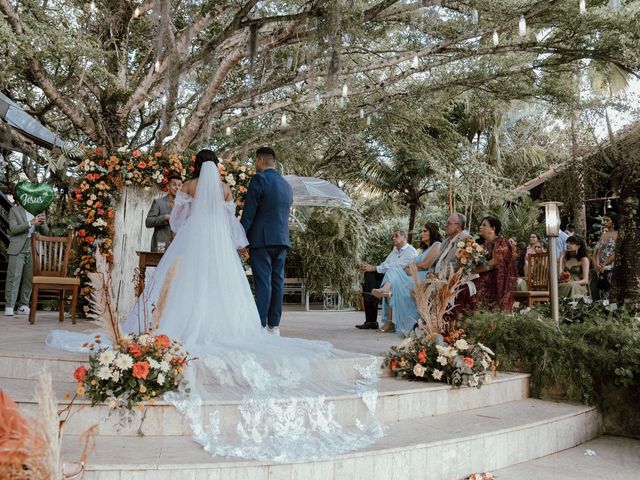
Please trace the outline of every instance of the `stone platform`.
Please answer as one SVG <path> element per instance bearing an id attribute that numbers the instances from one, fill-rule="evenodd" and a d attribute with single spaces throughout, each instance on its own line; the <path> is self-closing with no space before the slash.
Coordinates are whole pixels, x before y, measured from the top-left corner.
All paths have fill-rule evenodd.
<path id="1" fill-rule="evenodd" d="M 386 434 L 379 441 L 365 449 L 344 454 L 326 461 L 279 464 L 210 456 L 191 439 L 189 429 L 173 407 L 161 401 L 137 414 L 133 424 L 119 431 L 106 416 L 106 406 L 90 407 L 86 401 L 78 401 L 65 429 L 64 458 L 71 461 L 79 457 L 78 436 L 91 425 L 97 424 L 95 448 L 88 461 L 85 479 L 191 479 L 319 480 L 457 479 L 475 472 L 505 468 L 571 448 L 597 437 L 601 431 L 601 418 L 595 410 L 586 406 L 529 399 L 527 375 L 502 373 L 481 389 L 453 389 L 443 384 L 408 382 L 388 377 L 380 380 L 377 416 L 385 424 Z M 47 348 L 43 341 L 50 329 L 60 328 L 56 313 L 38 312 L 35 326 L 29 326 L 26 317 L 0 317 L 2 332 L 0 339 L 0 384 L 27 412 L 33 409 L 34 378 L 43 367 L 49 368 L 54 378 L 54 387 L 61 405 L 65 403 L 64 396 L 76 389 L 71 374 L 87 355 L 67 353 Z M 344 350 L 381 356 L 399 339 L 395 335 L 354 329 L 354 325 L 363 321 L 362 312 L 307 312 L 290 309 L 283 314 L 281 333 L 286 336 L 325 340 Z M 359 404 L 353 397 L 335 395 L 337 417 L 347 423 L 356 416 Z M 76 326 L 66 321 L 61 328 L 87 332 L 95 331 L 93 322 L 80 320 Z M 212 409 L 234 409 L 236 398 L 210 404 Z"/>

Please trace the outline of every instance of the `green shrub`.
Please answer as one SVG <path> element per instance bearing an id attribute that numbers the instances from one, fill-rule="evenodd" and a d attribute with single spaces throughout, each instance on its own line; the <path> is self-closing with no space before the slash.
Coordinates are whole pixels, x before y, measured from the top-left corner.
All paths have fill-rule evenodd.
<path id="1" fill-rule="evenodd" d="M 640 397 L 640 320 L 626 310 L 603 304 L 586 304 L 579 302 L 575 305 L 564 303 L 561 312 L 562 321 L 557 325 L 549 318 L 547 306 L 524 310 L 513 315 L 500 313 L 478 312 L 463 322 L 471 342 L 481 342 L 491 348 L 496 354 L 496 362 L 500 370 L 530 372 L 532 376 L 530 384 L 531 395 L 538 397 L 558 397 L 597 406 L 602 412 L 605 420 L 605 428 L 611 433 L 640 436 L 640 413 L 637 409 L 637 402 Z"/>

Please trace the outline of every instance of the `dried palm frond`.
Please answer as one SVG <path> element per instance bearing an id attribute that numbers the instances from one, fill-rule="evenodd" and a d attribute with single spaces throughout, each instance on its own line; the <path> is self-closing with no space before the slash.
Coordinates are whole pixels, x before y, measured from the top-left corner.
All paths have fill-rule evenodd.
<path id="1" fill-rule="evenodd" d="M 57 410 L 57 403 L 53 389 L 50 371 L 46 370 L 39 374 L 35 392 L 35 400 L 38 405 L 38 416 L 34 423 L 34 435 L 39 438 L 44 447 L 42 453 L 43 461 L 50 476 L 46 478 L 56 479 L 62 477 L 61 444 L 61 436 L 59 416 Z"/>
<path id="2" fill-rule="evenodd" d="M 152 320 L 149 329 L 145 328 L 145 330 L 151 333 L 155 333 L 159 327 L 160 321 L 164 312 L 174 278 L 176 273 L 180 258 L 178 257 L 172 262 L 166 275 L 159 295 L 158 302 L 153 309 Z M 145 327 L 147 327 L 146 322 L 146 317 L 145 320 Z"/>
<path id="3" fill-rule="evenodd" d="M 463 269 L 455 271 L 450 267 L 443 273 L 433 275 L 424 281 L 419 280 L 416 267 L 412 266 L 411 271 L 414 281 L 414 295 L 417 309 L 420 315 L 419 327 L 427 337 L 445 333 L 446 327 L 446 316 L 455 308 L 455 298 L 466 283 L 463 278 Z"/>
<path id="4" fill-rule="evenodd" d="M 106 257 L 98 248 L 95 255 L 96 263 L 96 271 L 88 273 L 91 286 L 93 290 L 90 302 L 92 312 L 91 317 L 96 319 L 98 324 L 101 328 L 114 343 L 118 341 L 121 335 L 120 331 L 118 314 L 115 299 L 111 285 L 111 275 Z"/>

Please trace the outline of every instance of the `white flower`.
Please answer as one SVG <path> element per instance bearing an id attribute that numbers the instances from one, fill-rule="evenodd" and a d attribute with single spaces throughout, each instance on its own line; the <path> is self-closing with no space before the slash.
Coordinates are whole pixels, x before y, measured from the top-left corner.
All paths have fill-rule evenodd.
<path id="1" fill-rule="evenodd" d="M 160 370 L 165 373 L 169 371 L 171 367 L 169 363 L 166 361 L 164 360 L 160 363 L 159 368 Z"/>
<path id="2" fill-rule="evenodd" d="M 149 357 L 147 360 L 150 365 L 151 368 L 154 369 L 159 369 L 161 364 L 154 359 Z"/>
<path id="3" fill-rule="evenodd" d="M 441 355 L 437 357 L 437 362 L 444 366 L 445 364 L 446 366 L 448 362 L 446 357 Z"/>
<path id="4" fill-rule="evenodd" d="M 171 361 L 173 357 L 171 353 L 167 352 L 168 353 L 165 353 L 163 357 L 163 361 L 167 363 Z"/>
<path id="5" fill-rule="evenodd" d="M 604 299 L 602 302 L 602 305 L 605 306 L 609 305 L 609 301 L 608 299 Z"/>
<path id="6" fill-rule="evenodd" d="M 483 359 L 481 362 L 481 364 L 485 370 L 488 368 L 489 368 L 489 363 L 488 363 Z"/>
<path id="7" fill-rule="evenodd" d="M 97 377 L 103 380 L 108 380 L 112 377 L 111 371 L 108 366 L 104 366 L 99 369 L 97 373 Z"/>
<path id="8" fill-rule="evenodd" d="M 466 247 L 465 250 L 467 253 L 471 253 L 473 252 L 473 248 L 471 247 Z"/>
<path id="9" fill-rule="evenodd" d="M 139 336 L 138 341 L 141 345 L 147 345 L 149 341 L 150 337 L 148 334 L 144 334 Z"/>
<path id="10" fill-rule="evenodd" d="M 113 361 L 116 357 L 116 354 L 111 350 L 106 350 L 101 353 L 100 354 L 98 359 L 101 366 L 109 366 Z"/>
<path id="11" fill-rule="evenodd" d="M 239 174 L 239 178 L 240 180 L 244 180 L 246 179 L 246 175 L 244 173 L 240 173 L 242 174 Z"/>
<path id="12" fill-rule="evenodd" d="M 426 371 L 426 368 L 421 365 L 419 363 L 415 365 L 413 369 L 413 374 L 417 377 L 423 377 Z"/>
<path id="13" fill-rule="evenodd" d="M 483 343 L 478 343 L 478 346 L 483 350 L 489 354 L 491 355 L 495 355 L 493 351 L 488 347 L 482 344 Z"/>
<path id="14" fill-rule="evenodd" d="M 126 146 L 121 146 L 123 147 L 119 147 L 117 150 L 118 153 L 126 153 L 128 151 L 128 147 Z"/>
<path id="15" fill-rule="evenodd" d="M 454 343 L 455 347 L 459 350 L 466 350 L 469 346 L 465 339 L 460 339 Z"/>
<path id="16" fill-rule="evenodd" d="M 468 385 L 471 387 L 475 387 L 479 384 L 477 376 L 474 374 L 469 378 Z"/>
<path id="17" fill-rule="evenodd" d="M 432 374 L 432 375 L 435 380 L 439 380 L 441 379 L 443 375 L 443 371 L 439 370 L 434 370 Z"/>
<path id="18" fill-rule="evenodd" d="M 466 244 L 462 241 L 459 241 L 457 244 L 457 248 L 463 248 L 465 245 Z"/>
<path id="19" fill-rule="evenodd" d="M 161 373 L 157 375 L 157 381 L 158 385 L 164 385 L 165 379 L 165 375 Z"/>
<path id="20" fill-rule="evenodd" d="M 131 356 L 127 354 L 125 354 L 119 353 L 114 363 L 114 364 L 117 368 L 121 370 L 125 370 L 131 368 L 133 364 L 133 360 Z"/>
<path id="21" fill-rule="evenodd" d="M 119 370 L 116 369 L 112 371 L 111 376 L 112 381 L 117 382 L 119 382 L 121 375 L 121 374 Z"/>

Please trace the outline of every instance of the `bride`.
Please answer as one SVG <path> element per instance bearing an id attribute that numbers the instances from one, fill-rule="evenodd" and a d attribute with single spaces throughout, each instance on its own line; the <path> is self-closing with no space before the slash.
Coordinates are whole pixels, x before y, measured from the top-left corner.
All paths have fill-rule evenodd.
<path id="1" fill-rule="evenodd" d="M 377 367 L 373 358 L 338 350 L 326 342 L 274 336 L 262 328 L 258 312 L 237 250 L 247 245 L 242 228 L 233 215 L 235 208 L 230 191 L 220 180 L 215 155 L 195 166 L 197 178 L 185 184 L 185 190 L 177 195 L 171 221 L 176 234 L 145 290 L 128 316 L 120 331 L 137 334 L 144 329 L 145 319 L 156 303 L 169 268 L 176 262 L 175 272 L 158 331 L 183 341 L 190 355 L 197 358 L 185 371 L 185 380 L 178 391 L 164 395 L 185 417 L 191 428 L 194 439 L 211 454 L 280 461 L 326 458 L 370 444 L 382 435 L 382 428 L 375 419 Z M 333 398 L 339 395 L 357 395 L 367 408 L 353 408 L 360 416 L 339 422 Z M 65 332 L 56 331 L 50 334 L 46 343 L 59 348 L 76 349 Z M 223 403 L 236 405 L 236 410 L 225 418 L 216 407 Z"/>

